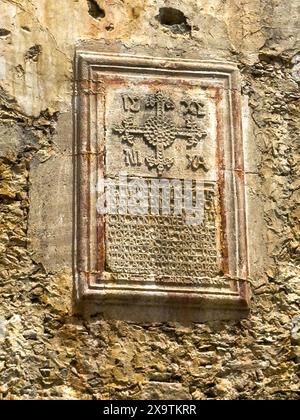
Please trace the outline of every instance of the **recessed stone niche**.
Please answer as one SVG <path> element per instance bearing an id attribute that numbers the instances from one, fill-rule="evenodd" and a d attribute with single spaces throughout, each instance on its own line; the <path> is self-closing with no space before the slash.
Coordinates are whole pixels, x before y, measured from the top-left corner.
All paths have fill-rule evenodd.
<path id="1" fill-rule="evenodd" d="M 101 313 L 104 317 L 146 322 L 174 320 L 183 321 L 202 321 L 216 319 L 236 319 L 248 315 L 249 299 L 243 149 L 239 72 L 234 63 L 146 57 L 78 51 L 76 57 L 76 81 L 74 107 L 75 121 L 75 271 L 77 308 L 87 314 Z"/>

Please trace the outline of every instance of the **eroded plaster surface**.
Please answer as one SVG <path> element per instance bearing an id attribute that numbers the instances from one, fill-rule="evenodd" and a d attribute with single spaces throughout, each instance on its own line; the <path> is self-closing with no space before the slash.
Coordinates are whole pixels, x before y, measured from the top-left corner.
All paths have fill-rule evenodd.
<path id="1" fill-rule="evenodd" d="M 299 395 L 299 268 L 299 208 L 299 158 L 297 147 L 299 132 L 299 5 L 297 0 L 283 3 L 275 1 L 195 1 L 130 0 L 98 1 L 101 11 L 92 12 L 87 0 L 65 0 L 62 5 L 53 0 L 2 0 L 0 6 L 0 271 L 1 280 L 0 311 L 0 392 L 3 399 L 26 398 L 242 398 L 297 399 Z M 91 47 L 114 52 L 195 59 L 214 59 L 234 61 L 241 72 L 242 84 L 246 172 L 245 176 L 248 226 L 248 246 L 253 297 L 250 317 L 240 322 L 213 322 L 184 325 L 177 323 L 127 323 L 123 321 L 106 321 L 100 314 L 89 321 L 72 315 L 72 170 L 73 138 L 72 127 L 73 63 L 75 47 Z M 182 11 L 174 17 L 160 12 L 164 6 Z"/>

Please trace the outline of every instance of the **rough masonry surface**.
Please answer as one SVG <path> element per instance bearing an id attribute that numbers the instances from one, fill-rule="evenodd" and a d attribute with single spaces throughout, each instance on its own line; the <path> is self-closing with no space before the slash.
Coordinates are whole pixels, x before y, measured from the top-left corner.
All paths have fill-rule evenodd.
<path id="1" fill-rule="evenodd" d="M 293 0 L 284 4 L 276 1 L 170 0 L 126 0 L 106 1 L 66 0 L 59 6 L 55 0 L 2 0 L 0 17 L 0 347 L 0 394 L 3 399 L 107 399 L 160 398 L 173 399 L 299 399 L 300 350 L 299 327 L 299 181 L 299 126 L 300 94 L 299 1 Z M 240 322 L 229 321 L 187 324 L 175 323 L 128 323 L 121 320 L 107 321 L 100 314 L 90 319 L 72 316 L 72 217 L 73 143 L 72 122 L 73 62 L 75 47 L 90 44 L 117 52 L 168 57 L 229 60 L 236 62 L 242 75 L 243 115 L 244 128 L 247 133 L 245 149 L 247 202 L 251 285 L 253 295 L 250 317 Z"/>

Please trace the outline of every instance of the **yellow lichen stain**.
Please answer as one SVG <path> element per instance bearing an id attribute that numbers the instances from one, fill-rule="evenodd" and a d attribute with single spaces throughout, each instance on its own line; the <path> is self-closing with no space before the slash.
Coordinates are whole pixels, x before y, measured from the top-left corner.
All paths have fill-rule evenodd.
<path id="1" fill-rule="evenodd" d="M 15 198 L 16 196 L 16 194 L 11 188 L 7 187 L 0 187 L 0 196 L 6 197 L 9 198 Z"/>
<path id="2" fill-rule="evenodd" d="M 136 6 L 131 8 L 132 17 L 133 19 L 137 19 L 141 16 L 142 12 L 144 9 L 144 8 L 140 6 Z"/>
<path id="3" fill-rule="evenodd" d="M 59 313 L 63 315 L 71 314 L 72 303 L 71 298 L 72 278 L 71 274 L 63 272 L 57 274 L 52 277 L 51 287 L 48 288 L 48 293 L 43 294 L 43 302 L 51 306 L 52 310 Z"/>

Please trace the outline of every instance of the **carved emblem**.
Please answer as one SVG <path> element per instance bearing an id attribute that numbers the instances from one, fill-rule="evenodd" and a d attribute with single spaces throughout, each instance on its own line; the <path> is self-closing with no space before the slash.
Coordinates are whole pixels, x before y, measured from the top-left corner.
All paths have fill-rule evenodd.
<path id="1" fill-rule="evenodd" d="M 145 162 L 149 169 L 156 168 L 158 176 L 162 176 L 164 172 L 170 169 L 174 163 L 174 158 L 169 158 L 165 156 L 165 150 L 171 146 L 177 138 L 183 138 L 187 143 L 187 147 L 191 148 L 197 145 L 208 134 L 201 130 L 195 118 L 201 118 L 205 115 L 202 109 L 203 105 L 195 102 L 189 103 L 184 101 L 185 126 L 181 127 L 177 127 L 172 119 L 167 116 L 168 113 L 176 108 L 174 101 L 159 91 L 146 96 L 145 101 L 145 107 L 149 109 L 155 109 L 155 115 L 146 119 L 144 125 L 140 126 L 135 125 L 133 117 L 125 118 L 120 125 L 113 125 L 113 131 L 121 136 L 121 140 L 132 146 L 136 138 L 142 137 L 146 144 L 155 149 L 155 156 L 146 156 Z M 130 97 L 127 95 L 123 100 L 126 107 L 125 111 L 139 112 L 139 100 L 135 97 Z"/>

